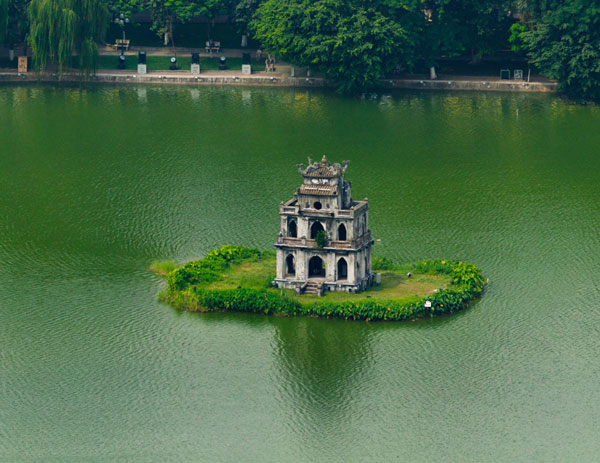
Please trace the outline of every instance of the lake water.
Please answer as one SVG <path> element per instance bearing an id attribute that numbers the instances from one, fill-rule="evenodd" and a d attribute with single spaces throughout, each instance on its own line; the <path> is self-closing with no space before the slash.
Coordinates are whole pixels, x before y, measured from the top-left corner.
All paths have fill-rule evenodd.
<path id="1" fill-rule="evenodd" d="M 243 462 L 596 461 L 600 452 L 600 108 L 572 105 L 544 95 L 445 93 L 398 93 L 349 98 L 308 90 L 172 87 L 74 88 L 0 86 L 0 462 L 183 462 Z M 373 323 L 228 314 L 183 314 L 155 300 L 164 283 L 146 270 L 153 259 L 171 258 L 183 263 L 225 243 L 270 249 L 278 232 L 278 203 L 289 199 L 302 180 L 294 165 L 325 154 L 333 161 L 352 160 L 348 173 L 355 198 L 369 197 L 374 253 L 402 262 L 426 258 L 460 259 L 479 265 L 491 281 L 483 299 L 468 310 L 449 317 L 408 323 Z"/>

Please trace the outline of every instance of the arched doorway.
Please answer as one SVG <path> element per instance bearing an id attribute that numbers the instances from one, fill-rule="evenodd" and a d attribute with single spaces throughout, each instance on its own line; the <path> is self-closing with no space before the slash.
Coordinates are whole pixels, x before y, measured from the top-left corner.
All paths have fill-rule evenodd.
<path id="1" fill-rule="evenodd" d="M 309 277 L 325 277 L 325 268 L 323 260 L 317 256 L 313 256 L 309 261 Z"/>
<path id="2" fill-rule="evenodd" d="M 315 239 L 318 232 L 320 231 L 324 231 L 324 227 L 318 220 L 311 225 L 310 239 Z"/>
<path id="3" fill-rule="evenodd" d="M 295 267 L 294 256 L 290 253 L 286 258 L 286 265 L 287 275 L 292 276 L 296 275 L 295 274 Z"/>
<path id="4" fill-rule="evenodd" d="M 341 241 L 345 241 L 347 238 L 347 233 L 346 228 L 344 224 L 340 224 L 338 228 L 338 240 Z"/>
<path id="5" fill-rule="evenodd" d="M 288 223 L 288 236 L 291 237 L 296 238 L 297 236 L 297 226 L 296 221 L 292 219 Z"/>
<path id="6" fill-rule="evenodd" d="M 346 280 L 348 276 L 348 268 L 347 261 L 343 257 L 338 260 L 337 267 L 337 276 L 338 280 Z"/>

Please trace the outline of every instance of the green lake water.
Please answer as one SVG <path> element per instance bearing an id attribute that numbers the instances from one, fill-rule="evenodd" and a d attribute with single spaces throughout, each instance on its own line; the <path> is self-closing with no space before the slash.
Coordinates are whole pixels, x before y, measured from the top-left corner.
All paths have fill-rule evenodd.
<path id="1" fill-rule="evenodd" d="M 600 450 L 600 108 L 567 104 L 552 96 L 490 93 L 398 93 L 349 98 L 308 90 L 168 87 L 99 87 L 90 89 L 0 86 L 0 462 L 391 462 L 597 461 Z M 353 183 L 353 197 L 370 199 L 370 226 L 377 243 L 373 252 L 403 262 L 426 258 L 460 259 L 479 265 L 491 281 L 483 299 L 464 312 L 440 319 L 403 323 L 374 323 L 234 314 L 181 314 L 155 299 L 164 282 L 146 270 L 153 259 L 171 258 L 183 263 L 225 243 L 271 249 L 278 233 L 278 202 L 289 199 L 302 180 L 294 165 L 325 154 L 333 161 L 351 160 L 348 177 Z"/>

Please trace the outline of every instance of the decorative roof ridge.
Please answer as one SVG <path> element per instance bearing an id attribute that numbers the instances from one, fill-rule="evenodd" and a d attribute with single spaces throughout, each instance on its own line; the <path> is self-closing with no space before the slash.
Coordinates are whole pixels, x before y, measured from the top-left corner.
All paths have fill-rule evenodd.
<path id="1" fill-rule="evenodd" d="M 325 155 L 324 154 L 320 162 L 314 161 L 308 156 L 308 166 L 305 168 L 304 164 L 297 164 L 298 171 L 304 176 L 319 177 L 336 177 L 346 172 L 350 161 L 346 160 L 342 161 L 342 164 L 338 163 L 330 164 Z"/>

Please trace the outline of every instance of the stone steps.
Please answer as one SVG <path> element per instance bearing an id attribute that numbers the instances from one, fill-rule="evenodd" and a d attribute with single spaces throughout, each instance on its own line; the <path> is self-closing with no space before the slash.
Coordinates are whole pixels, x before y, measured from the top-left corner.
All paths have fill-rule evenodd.
<path id="1" fill-rule="evenodd" d="M 320 285 L 316 282 L 312 281 L 308 281 L 306 284 L 304 291 L 304 294 L 319 295 L 320 293 Z"/>

